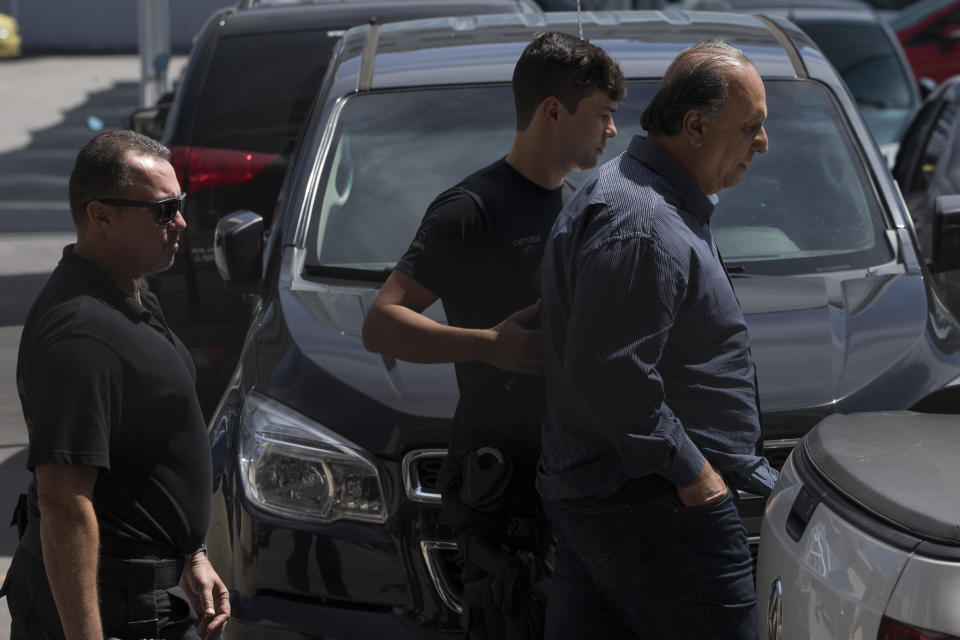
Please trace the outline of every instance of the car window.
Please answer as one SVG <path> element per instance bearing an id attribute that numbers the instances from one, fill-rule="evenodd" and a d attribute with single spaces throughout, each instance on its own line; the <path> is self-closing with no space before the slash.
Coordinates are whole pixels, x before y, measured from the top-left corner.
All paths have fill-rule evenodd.
<path id="1" fill-rule="evenodd" d="M 945 43 L 949 46 L 949 41 L 944 39 L 944 31 L 950 28 L 960 27 L 960 11 L 954 11 L 931 23 L 909 38 L 906 45 L 911 47 L 926 46 L 930 46 Z"/>
<path id="2" fill-rule="evenodd" d="M 242 150 L 279 154 L 297 134 L 324 74 L 337 37 L 317 28 L 305 31 L 253 34 L 225 37 L 220 42 L 206 74 L 191 141 L 192 146 Z"/>
<path id="3" fill-rule="evenodd" d="M 307 234 L 308 266 L 383 271 L 392 267 L 408 246 L 431 199 L 472 172 L 503 156 L 510 148 L 514 133 L 513 101 L 509 86 L 487 86 L 364 94 L 349 98 L 342 109 L 314 202 Z M 885 223 L 858 151 L 827 91 L 816 82 L 795 81 L 767 81 L 769 153 L 758 157 L 737 187 L 722 192 L 711 225 L 728 265 L 746 273 L 797 274 L 868 267 L 893 258 L 883 234 Z M 640 132 L 640 115 L 659 83 L 632 83 L 615 117 L 620 136 L 608 142 L 604 161 L 627 148 L 632 133 Z M 569 178 L 577 185 L 590 173 L 584 172 Z"/>
<path id="4" fill-rule="evenodd" d="M 903 160 L 895 168 L 895 174 L 905 195 L 927 190 L 942 154 L 949 140 L 949 135 L 958 111 L 957 104 L 947 100 L 935 100 L 927 103 L 917 118 L 917 122 L 904 140 Z"/>
<path id="5" fill-rule="evenodd" d="M 946 102 L 941 113 L 923 148 L 923 153 L 914 178 L 914 189 L 926 190 L 936 170 L 938 163 L 947 162 L 952 154 L 948 154 L 948 144 L 951 139 L 950 132 L 957 115 L 958 108 L 956 103 Z"/>
<path id="6" fill-rule="evenodd" d="M 899 32 L 924 21 L 929 17 L 949 8 L 955 0 L 921 0 L 913 2 L 890 18 L 888 22 L 895 32 Z"/>
<path id="7" fill-rule="evenodd" d="M 838 71 L 859 103 L 882 107 L 911 107 L 914 100 L 911 85 L 913 80 L 899 58 L 890 39 L 879 25 L 866 23 L 802 21 L 797 24 L 812 37 Z"/>
<path id="8" fill-rule="evenodd" d="M 918 111 L 903 136 L 892 173 L 899 184 L 901 191 L 905 194 L 916 189 L 914 185 L 916 178 L 912 172 L 912 168 L 916 166 L 918 162 L 928 135 L 935 124 L 943 105 L 943 101 L 930 99 L 925 102 Z"/>

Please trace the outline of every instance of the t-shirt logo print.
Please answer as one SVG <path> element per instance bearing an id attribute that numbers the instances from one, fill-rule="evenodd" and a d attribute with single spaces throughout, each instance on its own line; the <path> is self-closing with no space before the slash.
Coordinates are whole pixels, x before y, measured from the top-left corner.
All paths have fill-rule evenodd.
<path id="1" fill-rule="evenodd" d="M 535 253 L 538 245 L 542 242 L 542 237 L 538 234 L 528 236 L 514 239 L 513 242 L 513 246 L 519 250 L 521 256 L 527 257 Z"/>

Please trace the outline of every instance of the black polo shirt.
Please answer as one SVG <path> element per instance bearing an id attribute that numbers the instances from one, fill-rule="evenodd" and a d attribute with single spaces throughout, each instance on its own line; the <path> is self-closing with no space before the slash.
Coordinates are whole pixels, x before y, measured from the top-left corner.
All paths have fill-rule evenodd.
<path id="1" fill-rule="evenodd" d="M 29 435 L 28 468 L 48 463 L 91 465 L 101 468 L 93 496 L 104 554 L 109 554 L 112 540 L 146 542 L 180 553 L 194 552 L 204 540 L 209 523 L 212 482 L 209 442 L 195 390 L 195 368 L 185 346 L 168 328 L 156 298 L 141 284 L 141 304 L 121 290 L 98 266 L 73 254 L 73 244 L 65 248 L 62 259 L 32 306 L 22 333 L 17 370 L 17 382 Z M 29 490 L 32 517 L 38 517 L 35 480 Z"/>

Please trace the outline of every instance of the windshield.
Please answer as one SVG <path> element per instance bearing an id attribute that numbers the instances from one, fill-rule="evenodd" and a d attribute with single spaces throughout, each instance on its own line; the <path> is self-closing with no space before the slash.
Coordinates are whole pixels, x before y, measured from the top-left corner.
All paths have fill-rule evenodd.
<path id="1" fill-rule="evenodd" d="M 914 98 L 911 88 L 912 79 L 882 27 L 878 24 L 831 21 L 832 22 L 798 21 L 798 25 L 811 36 L 843 78 L 858 102 L 874 106 L 907 108 L 913 106 Z"/>
<path id="2" fill-rule="evenodd" d="M 408 247 L 432 198 L 478 169 L 504 156 L 512 144 L 515 123 L 512 95 L 509 86 L 480 86 L 366 94 L 350 97 L 342 109 L 314 202 L 307 234 L 308 266 L 387 273 Z M 770 151 L 756 160 L 737 187 L 722 192 L 711 225 L 728 267 L 744 273 L 799 274 L 870 267 L 892 259 L 881 212 L 860 158 L 834 104 L 822 86 L 810 81 L 766 81 Z M 619 135 L 608 143 L 602 160 L 608 160 L 628 147 L 632 133 L 640 132 L 639 117 L 659 83 L 632 83 L 615 117 Z M 586 172 L 570 176 L 570 181 L 578 185 L 588 176 Z"/>
<path id="3" fill-rule="evenodd" d="M 271 153 L 282 153 L 298 132 L 326 68 L 326 63 L 339 37 L 317 29 L 248 35 L 222 38 L 205 74 L 200 101 L 190 138 L 194 146 L 232 149 Z"/>

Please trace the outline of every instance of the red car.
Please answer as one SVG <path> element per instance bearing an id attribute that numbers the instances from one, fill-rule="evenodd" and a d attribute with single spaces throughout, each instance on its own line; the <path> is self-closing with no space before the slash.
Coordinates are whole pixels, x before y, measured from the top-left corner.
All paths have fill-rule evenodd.
<path id="1" fill-rule="evenodd" d="M 904 9 L 890 20 L 890 26 L 896 33 L 908 58 L 917 78 L 929 77 L 938 83 L 960 72 L 960 0 L 923 0 Z"/>

